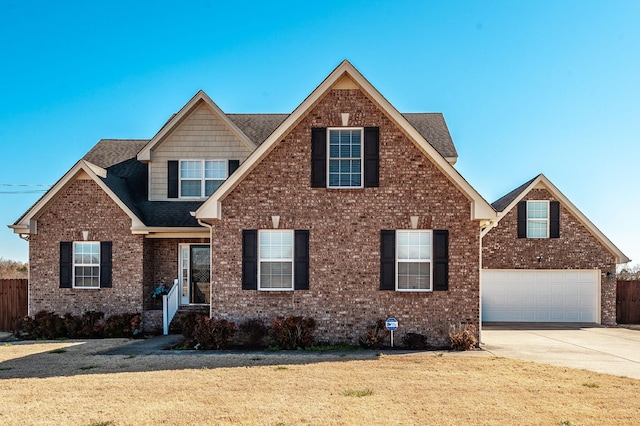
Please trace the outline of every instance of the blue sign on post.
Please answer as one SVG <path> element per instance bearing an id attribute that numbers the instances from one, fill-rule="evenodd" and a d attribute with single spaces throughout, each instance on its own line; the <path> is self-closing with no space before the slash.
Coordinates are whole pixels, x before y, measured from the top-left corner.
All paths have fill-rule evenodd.
<path id="1" fill-rule="evenodd" d="M 394 344 L 394 340 L 393 338 L 394 332 L 398 327 L 398 320 L 392 317 L 386 320 L 385 325 L 387 329 L 391 332 L 391 347 L 393 348 Z"/>
<path id="2" fill-rule="evenodd" d="M 387 330 L 392 331 L 396 330 L 398 327 L 398 323 L 397 319 L 393 318 L 388 318 L 386 321 L 386 326 Z"/>

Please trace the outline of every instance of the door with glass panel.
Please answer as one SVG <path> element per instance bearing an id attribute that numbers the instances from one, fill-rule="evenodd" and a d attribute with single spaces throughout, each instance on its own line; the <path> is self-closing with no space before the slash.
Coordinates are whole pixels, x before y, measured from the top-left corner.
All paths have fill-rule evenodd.
<path id="1" fill-rule="evenodd" d="M 180 302 L 182 305 L 195 304 L 210 304 L 210 249 L 209 245 L 199 245 L 181 244 L 179 249 L 180 257 L 179 261 L 180 277 Z"/>

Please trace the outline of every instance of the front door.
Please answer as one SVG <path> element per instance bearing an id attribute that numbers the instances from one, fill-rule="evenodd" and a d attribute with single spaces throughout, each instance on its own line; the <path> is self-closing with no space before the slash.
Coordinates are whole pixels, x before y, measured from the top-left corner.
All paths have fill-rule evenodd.
<path id="1" fill-rule="evenodd" d="M 180 302 L 182 305 L 193 304 L 210 304 L 210 249 L 209 245 L 200 245 L 180 244 L 180 262 L 181 298 Z"/>

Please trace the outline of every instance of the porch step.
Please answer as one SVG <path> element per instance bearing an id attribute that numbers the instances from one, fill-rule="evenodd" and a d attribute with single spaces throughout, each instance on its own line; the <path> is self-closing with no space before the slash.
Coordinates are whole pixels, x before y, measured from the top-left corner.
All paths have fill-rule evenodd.
<path id="1" fill-rule="evenodd" d="M 183 317 L 189 313 L 194 312 L 197 314 L 208 316 L 210 312 L 210 305 L 188 305 L 186 306 L 180 306 L 169 326 L 169 333 L 181 333 L 181 322 Z"/>

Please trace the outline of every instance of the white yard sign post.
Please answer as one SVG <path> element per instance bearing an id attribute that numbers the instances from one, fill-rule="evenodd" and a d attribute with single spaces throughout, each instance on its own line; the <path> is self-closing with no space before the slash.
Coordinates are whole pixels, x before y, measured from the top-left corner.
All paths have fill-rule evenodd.
<path id="1" fill-rule="evenodd" d="M 398 327 L 398 320 L 392 317 L 387 319 L 385 324 L 387 329 L 391 332 L 391 346 L 393 349 L 394 343 L 394 332 Z"/>

